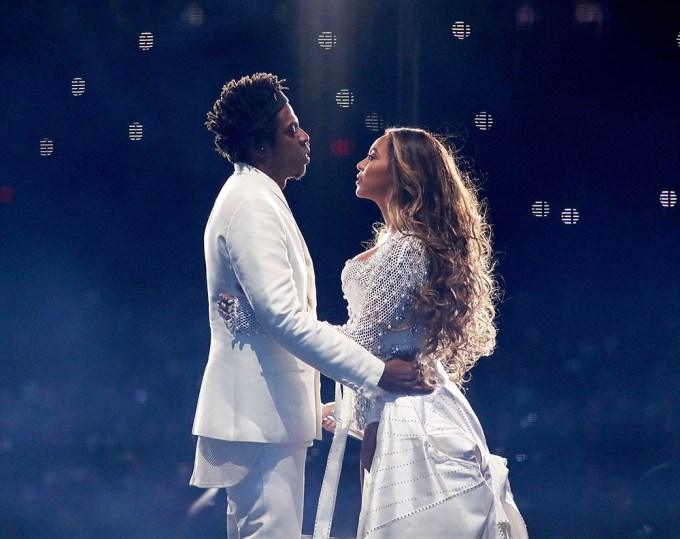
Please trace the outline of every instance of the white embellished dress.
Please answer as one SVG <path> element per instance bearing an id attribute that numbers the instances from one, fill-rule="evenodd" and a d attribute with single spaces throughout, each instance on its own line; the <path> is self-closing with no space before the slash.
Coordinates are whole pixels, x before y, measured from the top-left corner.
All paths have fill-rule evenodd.
<path id="1" fill-rule="evenodd" d="M 319 500 L 313 539 L 329 539 L 347 434 L 352 433 L 361 437 L 365 425 L 379 421 L 375 452 L 370 471 L 365 473 L 357 538 L 384 539 L 420 538 L 427 539 L 524 539 L 528 537 L 524 522 L 514 502 L 509 483 L 505 459 L 490 453 L 480 423 L 459 387 L 448 379 L 440 365 L 436 389 L 429 395 L 405 395 L 377 391 L 370 401 L 336 383 L 336 427 Z M 384 241 L 368 260 L 348 260 L 342 273 L 342 286 L 348 305 L 349 322 L 336 328 L 383 360 L 392 357 L 416 358 L 425 333 L 421 323 L 410 323 L 414 298 L 427 278 L 429 257 L 421 240 L 398 232 Z M 227 323 L 233 333 L 262 330 L 247 302 L 237 302 L 231 308 Z"/>
<path id="2" fill-rule="evenodd" d="M 329 537 L 338 482 L 347 433 L 361 431 L 365 425 L 379 420 L 376 448 L 370 471 L 365 474 L 362 495 L 362 506 L 357 534 L 357 538 L 386 539 L 411 538 L 526 538 L 527 530 L 511 494 L 505 458 L 490 454 L 480 423 L 466 398 L 440 367 L 438 384 L 433 394 L 422 396 L 382 393 L 368 401 L 346 388 L 336 387 L 336 418 L 338 422 L 322 487 L 314 535 L 315 539 Z M 348 261 L 342 273 L 342 286 L 348 305 L 349 321 L 338 329 L 382 359 L 397 356 L 406 358 L 417 356 L 425 330 L 418 324 L 403 325 L 410 320 L 413 299 L 428 275 L 429 258 L 421 240 L 397 232 L 381 244 L 369 259 Z"/>

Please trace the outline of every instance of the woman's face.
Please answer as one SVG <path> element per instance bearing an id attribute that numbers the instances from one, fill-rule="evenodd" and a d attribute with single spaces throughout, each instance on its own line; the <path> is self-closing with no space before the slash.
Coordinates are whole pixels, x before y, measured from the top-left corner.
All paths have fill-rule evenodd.
<path id="1" fill-rule="evenodd" d="M 394 180 L 388 157 L 388 135 L 383 135 L 374 142 L 369 151 L 367 157 L 357 164 L 358 171 L 356 185 L 356 197 L 372 200 L 382 208 L 386 203 L 388 193 L 394 182 Z"/>

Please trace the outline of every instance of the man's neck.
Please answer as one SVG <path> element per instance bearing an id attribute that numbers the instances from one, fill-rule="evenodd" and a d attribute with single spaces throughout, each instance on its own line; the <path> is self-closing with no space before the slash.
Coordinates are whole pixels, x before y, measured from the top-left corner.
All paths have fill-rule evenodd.
<path id="1" fill-rule="evenodd" d="M 265 162 L 254 160 L 254 162 L 250 164 L 265 174 L 269 177 L 283 190 L 285 187 L 287 182 L 287 178 L 282 179 L 280 174 L 277 175 L 276 170 L 266 164 Z"/>

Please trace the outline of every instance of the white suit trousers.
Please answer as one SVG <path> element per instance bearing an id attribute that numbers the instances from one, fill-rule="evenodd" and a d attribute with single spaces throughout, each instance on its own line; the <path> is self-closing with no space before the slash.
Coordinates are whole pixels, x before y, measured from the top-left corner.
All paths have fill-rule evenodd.
<path id="1" fill-rule="evenodd" d="M 301 535 L 304 492 L 304 473 L 307 445 L 281 444 L 259 444 L 263 447 L 246 476 L 236 484 L 227 488 L 228 509 L 230 513 L 229 539 L 298 539 Z M 238 535 L 233 537 L 234 520 L 237 525 Z"/>

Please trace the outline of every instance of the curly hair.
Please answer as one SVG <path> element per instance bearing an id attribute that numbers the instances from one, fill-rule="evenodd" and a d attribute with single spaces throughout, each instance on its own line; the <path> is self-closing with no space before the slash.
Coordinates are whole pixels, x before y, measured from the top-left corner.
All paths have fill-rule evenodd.
<path id="1" fill-rule="evenodd" d="M 470 378 L 465 376 L 481 356 L 491 354 L 496 343 L 495 306 L 498 295 L 498 287 L 494 274 L 495 264 L 491 247 L 491 229 L 487 221 L 485 208 L 470 177 L 458 167 L 454 151 L 437 137 L 421 129 L 405 128 L 389 128 L 385 132 L 388 138 L 388 157 L 395 182 L 388 196 L 387 212 L 392 224 L 404 234 L 415 236 L 423 242 L 431 261 L 427 280 L 414 301 L 413 316 L 424 321 L 425 328 L 425 345 L 418 359 L 425 379 L 434 384 L 436 380 L 436 361 L 440 360 L 451 380 L 461 386 Z"/>
<path id="2" fill-rule="evenodd" d="M 288 88 L 284 86 L 285 80 L 268 73 L 256 73 L 238 80 L 231 80 L 223 86 L 220 96 L 207 114 L 206 126 L 215 136 L 216 151 L 231 162 L 247 160 L 247 150 L 254 146 L 258 146 L 267 141 L 274 144 L 276 135 L 277 121 L 275 116 L 267 119 L 264 123 L 259 122 L 253 129 L 253 123 L 267 106 L 277 99 L 278 93 Z"/>

